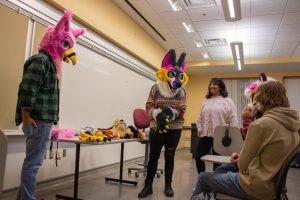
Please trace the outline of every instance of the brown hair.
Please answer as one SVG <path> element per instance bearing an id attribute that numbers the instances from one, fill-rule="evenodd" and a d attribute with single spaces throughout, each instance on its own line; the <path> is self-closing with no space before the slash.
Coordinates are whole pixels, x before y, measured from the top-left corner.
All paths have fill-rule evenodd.
<path id="1" fill-rule="evenodd" d="M 290 107 L 289 101 L 286 95 L 286 90 L 285 88 L 280 82 L 276 81 L 267 81 L 260 85 L 257 90 L 256 93 L 255 98 L 256 96 L 256 100 L 261 106 L 261 110 L 264 114 L 264 112 L 271 109 L 275 107 Z"/>

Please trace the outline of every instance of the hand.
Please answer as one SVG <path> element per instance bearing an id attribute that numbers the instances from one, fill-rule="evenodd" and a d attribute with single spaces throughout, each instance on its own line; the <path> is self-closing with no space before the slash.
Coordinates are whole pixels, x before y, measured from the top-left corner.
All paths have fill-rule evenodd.
<path id="1" fill-rule="evenodd" d="M 31 118 L 26 118 L 28 119 L 24 119 L 22 120 L 23 124 L 27 125 L 31 125 L 36 128 L 37 126 L 36 122 Z"/>
<path id="2" fill-rule="evenodd" d="M 27 111 L 23 109 L 21 110 L 22 112 L 22 123 L 26 125 L 31 125 L 36 128 L 37 126 L 36 122 L 30 117 L 30 113 Z"/>
<path id="3" fill-rule="evenodd" d="M 169 125 L 168 127 L 169 122 L 173 119 L 174 115 L 174 114 L 171 108 L 169 107 L 163 107 L 160 112 L 160 113 L 157 114 L 156 119 L 157 127 L 160 133 L 165 132 L 166 132 L 167 129 L 169 129 Z"/>
<path id="4" fill-rule="evenodd" d="M 231 163 L 237 163 L 238 160 L 240 155 L 237 153 L 232 153 L 232 154 L 230 158 Z"/>
<path id="5" fill-rule="evenodd" d="M 203 131 L 198 131 L 197 135 L 198 135 L 199 138 L 201 138 L 202 132 Z"/>

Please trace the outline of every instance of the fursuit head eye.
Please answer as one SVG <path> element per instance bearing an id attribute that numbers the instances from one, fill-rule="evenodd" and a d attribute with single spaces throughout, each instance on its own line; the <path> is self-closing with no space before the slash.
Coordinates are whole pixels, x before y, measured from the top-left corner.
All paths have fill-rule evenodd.
<path id="1" fill-rule="evenodd" d="M 184 79 L 184 75 L 185 74 L 181 73 L 179 75 L 179 80 L 183 81 L 182 80 Z"/>
<path id="2" fill-rule="evenodd" d="M 176 77 L 176 72 L 172 71 L 169 71 L 167 75 L 168 75 L 169 78 L 173 78 Z"/>
<path id="3" fill-rule="evenodd" d="M 68 41 L 65 40 L 63 41 L 62 42 L 63 47 L 67 50 L 70 48 L 70 45 Z"/>

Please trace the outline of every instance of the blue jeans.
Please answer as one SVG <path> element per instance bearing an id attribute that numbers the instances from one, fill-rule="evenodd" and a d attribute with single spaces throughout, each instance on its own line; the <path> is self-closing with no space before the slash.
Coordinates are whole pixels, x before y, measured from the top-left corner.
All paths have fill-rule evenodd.
<path id="1" fill-rule="evenodd" d="M 236 165 L 238 164 L 234 164 L 233 163 L 229 164 L 223 164 L 219 166 L 214 170 L 217 171 L 225 171 L 238 172 L 239 170 L 238 166 Z"/>
<path id="2" fill-rule="evenodd" d="M 36 200 L 35 194 L 36 178 L 38 171 L 42 164 L 43 160 L 43 156 L 47 146 L 49 135 L 50 137 L 50 132 L 52 124 L 47 122 L 41 121 L 36 121 L 37 127 L 35 128 L 31 125 L 23 125 L 22 129 L 26 138 L 26 156 L 23 163 L 21 175 L 21 182 L 19 191 L 18 196 L 18 200 Z"/>
<path id="3" fill-rule="evenodd" d="M 226 194 L 237 198 L 244 199 L 254 200 L 254 198 L 249 195 L 240 187 L 238 179 L 239 174 L 238 173 L 228 172 L 216 171 L 218 172 L 201 172 L 198 176 L 198 177 L 195 189 L 193 192 L 191 199 L 192 200 L 198 195 L 202 193 L 206 194 L 218 192 Z"/>

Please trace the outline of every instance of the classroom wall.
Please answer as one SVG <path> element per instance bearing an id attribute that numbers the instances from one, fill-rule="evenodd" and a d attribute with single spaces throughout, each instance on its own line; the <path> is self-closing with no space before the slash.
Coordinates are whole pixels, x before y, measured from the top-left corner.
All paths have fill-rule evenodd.
<path id="1" fill-rule="evenodd" d="M 69 0 L 46 0 L 47 3 L 54 6 L 60 10 L 68 9 L 72 10 L 75 19 L 89 28 L 128 52 L 138 57 L 156 69 L 160 68 L 162 59 L 166 51 L 147 33 L 131 18 L 111 0 L 96 0 L 74 1 L 71 4 Z"/>
<path id="2" fill-rule="evenodd" d="M 226 79 L 227 78 L 254 78 L 258 77 L 259 73 L 242 73 L 238 72 L 240 73 L 224 74 L 218 74 L 204 75 L 206 76 L 200 75 L 189 75 L 189 82 L 186 87 L 187 97 L 187 112 L 185 116 L 185 126 L 189 126 L 196 121 L 198 115 L 200 110 L 200 107 L 204 99 L 206 94 L 207 94 L 209 81 L 214 77 L 222 78 Z M 270 76 L 283 83 L 283 78 L 286 77 L 300 76 L 300 71 L 298 72 L 278 72 L 274 73 L 270 72 L 266 72 L 267 76 Z"/>

